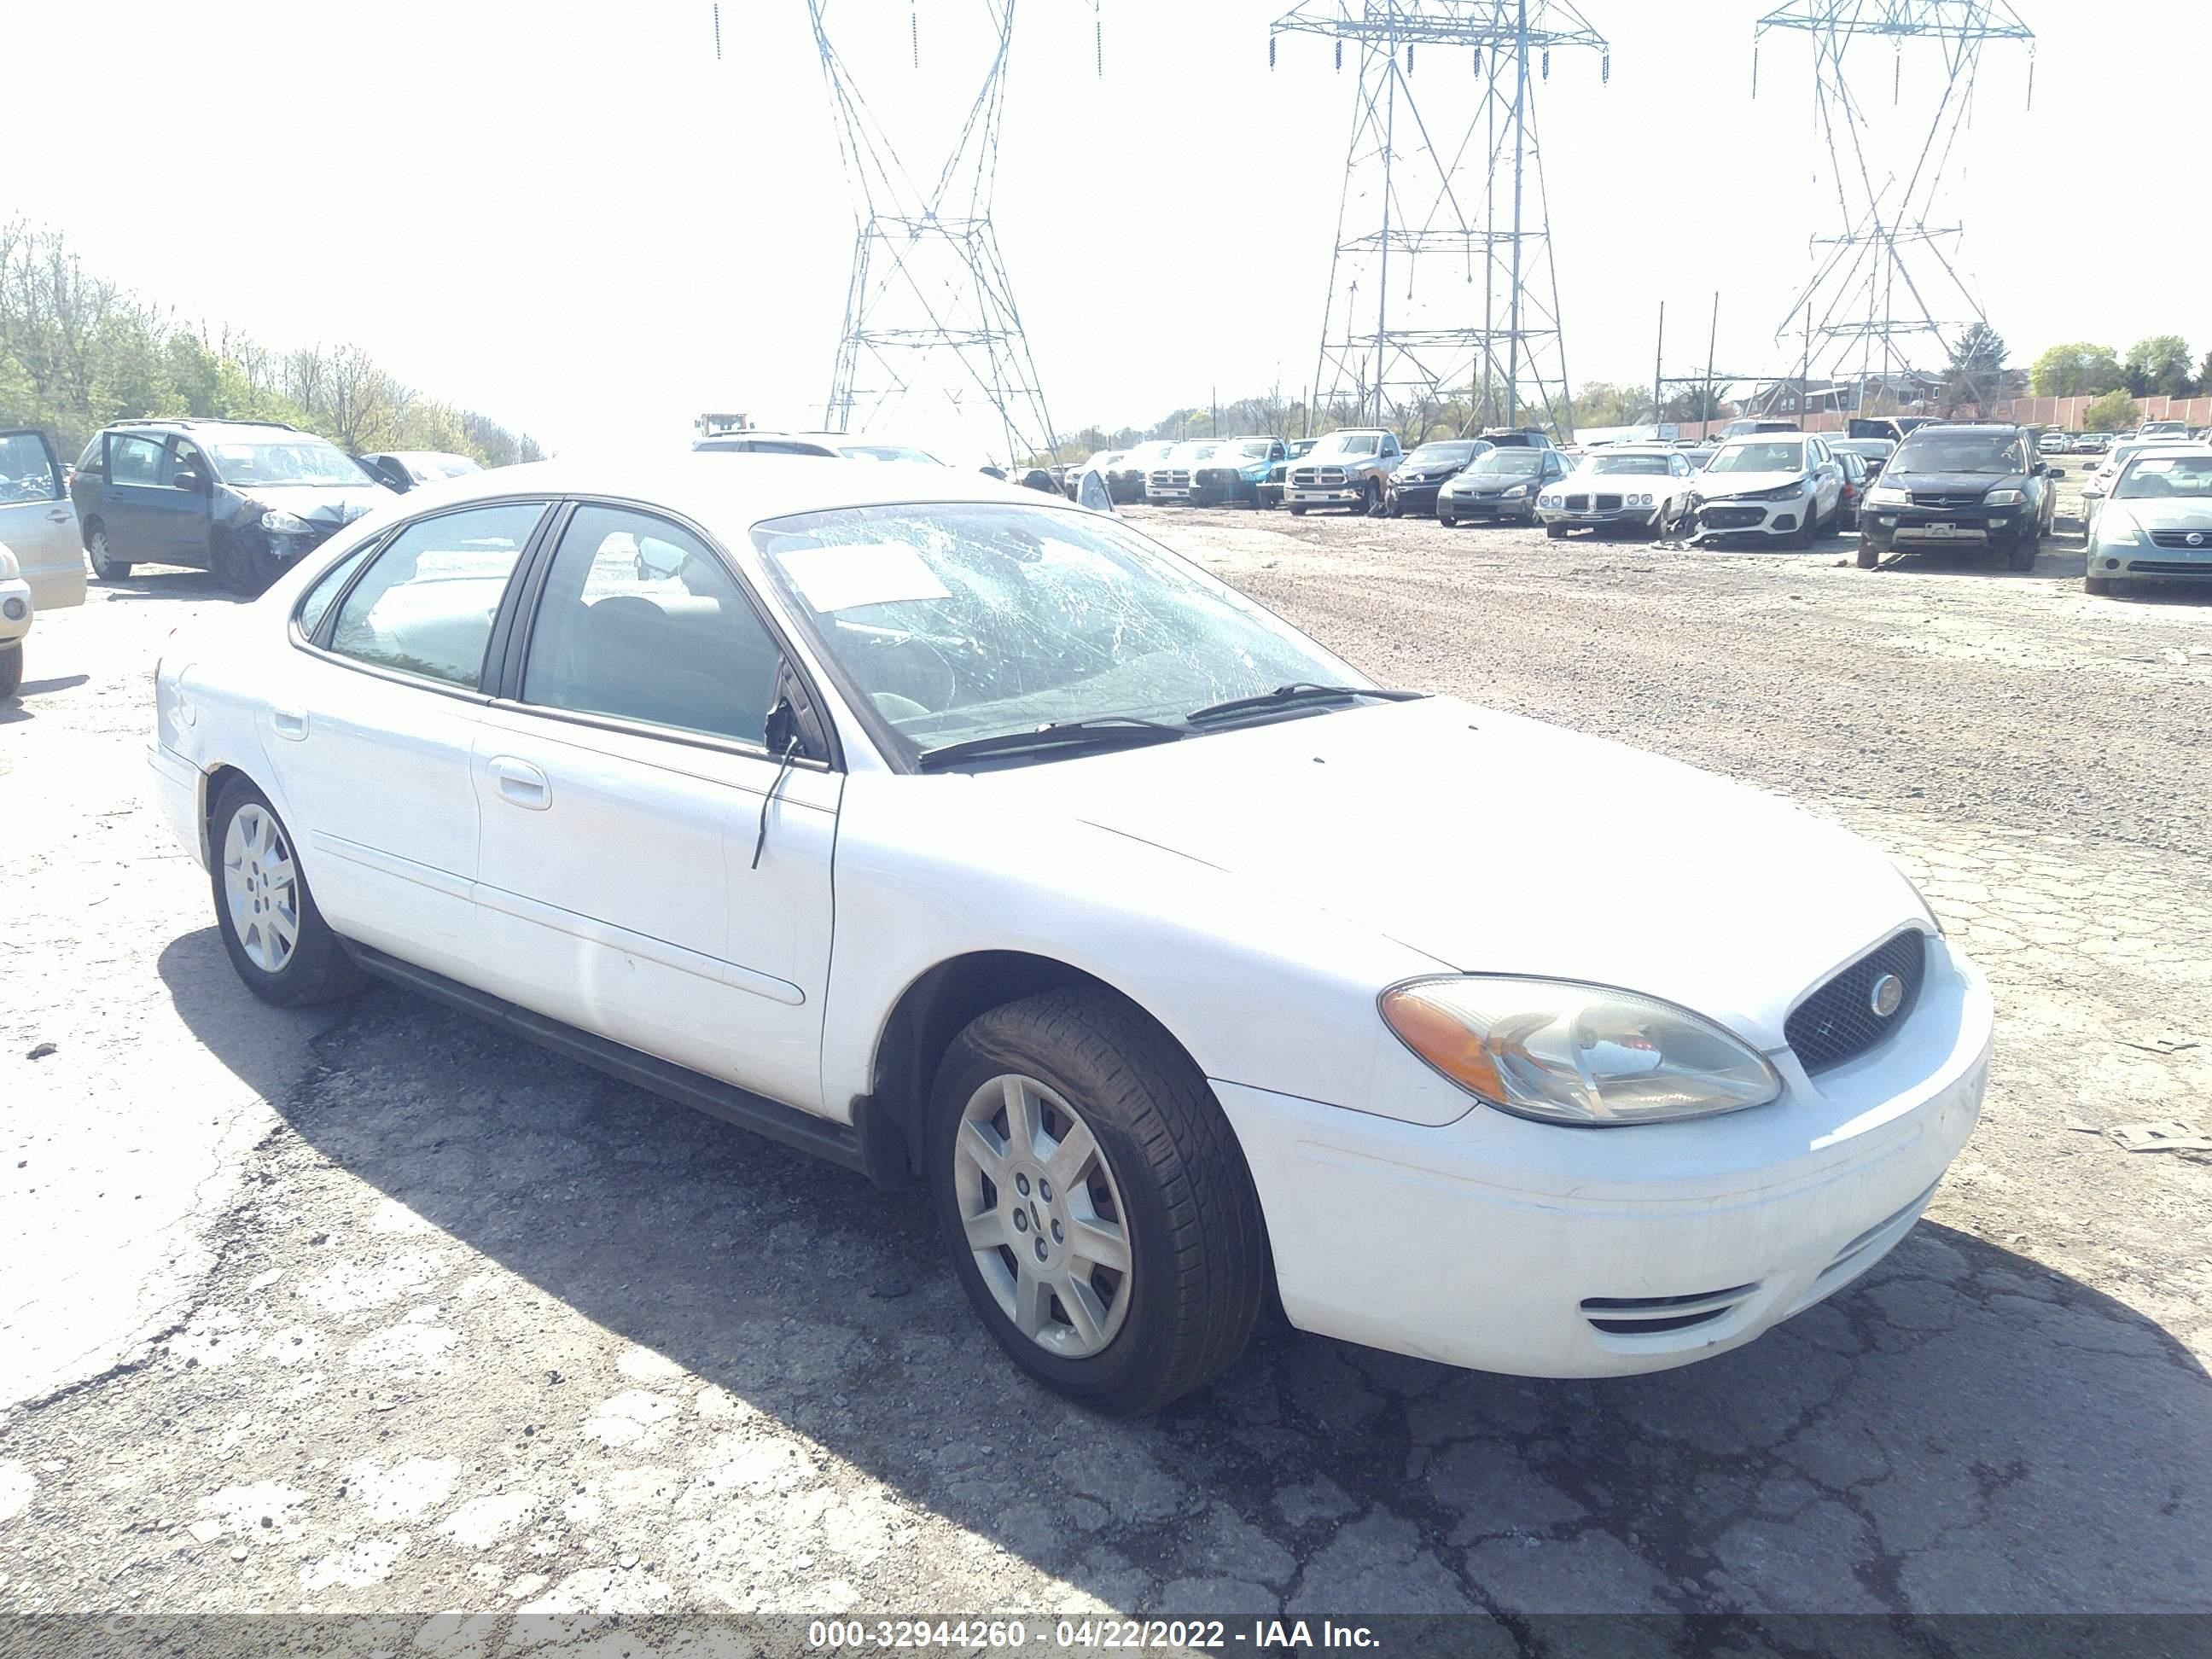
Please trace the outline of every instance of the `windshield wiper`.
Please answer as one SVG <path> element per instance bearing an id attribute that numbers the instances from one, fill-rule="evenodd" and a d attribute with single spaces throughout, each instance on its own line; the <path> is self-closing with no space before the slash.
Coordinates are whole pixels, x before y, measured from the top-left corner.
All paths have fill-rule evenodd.
<path id="1" fill-rule="evenodd" d="M 1188 727 L 1134 716 L 1115 715 L 1049 723 L 1033 728 L 996 733 L 923 750 L 915 760 L 918 770 L 939 770 L 967 759 L 1052 750 L 1125 747 L 1177 739 L 1188 734 Z"/>
<path id="2" fill-rule="evenodd" d="M 1194 724 L 1249 712 L 1289 707 L 1301 702 L 1370 698 L 1395 702 L 1417 700 L 1429 694 L 1417 691 L 1297 682 L 1275 688 L 1273 691 L 1224 701 L 1192 711 L 1186 718 Z"/>

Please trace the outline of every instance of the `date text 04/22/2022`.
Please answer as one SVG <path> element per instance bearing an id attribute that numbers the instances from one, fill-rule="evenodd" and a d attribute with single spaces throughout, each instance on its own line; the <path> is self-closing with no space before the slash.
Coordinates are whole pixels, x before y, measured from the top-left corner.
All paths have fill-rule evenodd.
<path id="1" fill-rule="evenodd" d="M 1133 1650 L 1166 1649 L 1220 1650 L 1240 1647 L 1256 1651 L 1296 1651 L 1327 1649 L 1371 1650 L 1380 1645 L 1375 1632 L 1365 1626 L 1304 1620 L 1255 1620 L 1241 1629 L 1223 1620 L 1105 1619 L 1059 1620 L 1034 1632 L 1038 1644 L 1060 1649 Z M 1018 1649 L 1030 1644 L 1032 1621 L 1014 1618 L 986 1620 L 813 1620 L 807 1633 L 811 1647 L 833 1649 Z"/>

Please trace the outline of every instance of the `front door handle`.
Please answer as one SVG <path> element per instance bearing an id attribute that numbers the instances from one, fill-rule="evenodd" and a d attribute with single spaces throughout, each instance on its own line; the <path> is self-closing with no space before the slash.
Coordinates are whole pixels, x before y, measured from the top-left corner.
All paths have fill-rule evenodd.
<path id="1" fill-rule="evenodd" d="M 303 740 L 308 733 L 308 716 L 306 711 L 272 707 L 270 710 L 271 724 L 277 736 L 293 741 Z"/>
<path id="2" fill-rule="evenodd" d="M 47 517 L 50 522 L 62 524 L 70 522 L 72 515 L 67 512 L 57 508 L 50 512 Z"/>
<path id="3" fill-rule="evenodd" d="M 529 810 L 545 811 L 550 805 L 550 784 L 545 774 L 538 767 L 512 757 L 495 757 L 489 762 L 489 770 L 504 799 Z"/>

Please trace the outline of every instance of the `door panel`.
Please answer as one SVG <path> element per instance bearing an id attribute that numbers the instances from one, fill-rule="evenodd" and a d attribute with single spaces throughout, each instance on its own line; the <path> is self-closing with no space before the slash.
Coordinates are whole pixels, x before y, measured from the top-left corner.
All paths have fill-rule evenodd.
<path id="1" fill-rule="evenodd" d="M 474 773 L 482 831 L 477 892 L 489 988 L 523 1006 L 805 1110 L 820 1112 L 819 1035 L 830 939 L 830 866 L 842 777 L 813 764 L 787 767 L 765 752 L 763 733 L 781 653 L 744 590 L 714 552 L 682 528 L 638 510 L 584 505 L 568 523 L 531 625 L 518 702 L 496 703 L 482 715 Z"/>
<path id="2" fill-rule="evenodd" d="M 82 605 L 86 591 L 85 563 L 75 508 L 61 488 L 52 453 L 43 434 L 36 430 L 0 432 L 0 541 L 16 555 L 22 577 L 30 588 L 34 611 L 48 611 Z"/>
<path id="3" fill-rule="evenodd" d="M 471 890 L 477 860 L 477 804 L 471 775 L 483 699 L 477 687 L 495 610 L 544 511 L 544 503 L 500 503 L 439 514 L 398 530 L 368 562 L 327 622 L 327 649 L 287 653 L 288 683 L 274 686 L 264 706 L 263 745 L 283 790 L 295 842 L 307 848 L 309 877 L 325 916 L 339 933 L 471 983 L 477 981 L 477 943 Z"/>

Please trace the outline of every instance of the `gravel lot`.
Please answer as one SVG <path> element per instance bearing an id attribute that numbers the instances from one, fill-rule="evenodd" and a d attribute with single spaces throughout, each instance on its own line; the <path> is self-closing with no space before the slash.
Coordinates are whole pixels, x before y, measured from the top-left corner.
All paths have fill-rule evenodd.
<path id="1" fill-rule="evenodd" d="M 149 571 L 37 626 L 21 703 L 0 707 L 0 789 L 11 832 L 0 1086 L 0 1609 L 672 1611 L 1908 1611 L 2212 1609 L 2212 1158 L 2126 1152 L 2088 1127 L 2172 1117 L 2212 1125 L 2212 599 L 2087 599 L 2077 537 L 2061 535 L 2032 575 L 2006 576 L 1962 556 L 1863 574 L 1839 538 L 1811 553 L 1725 555 L 1427 523 L 1135 509 L 1129 515 L 1379 674 L 1646 745 L 1792 795 L 1890 848 L 1996 983 L 1999 1042 L 1984 1122 L 1917 1231 L 1867 1279 L 1751 1347 L 1686 1370 L 1613 1382 L 1534 1382 L 1466 1374 L 1277 1330 L 1224 1384 L 1148 1422 L 1101 1423 L 1024 1383 L 971 1322 L 916 1195 L 892 1195 L 386 989 L 339 1011 L 285 1016 L 251 1001 L 223 960 L 203 881 L 144 804 L 153 657 L 174 622 L 225 600 L 197 575 Z"/>

